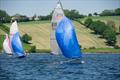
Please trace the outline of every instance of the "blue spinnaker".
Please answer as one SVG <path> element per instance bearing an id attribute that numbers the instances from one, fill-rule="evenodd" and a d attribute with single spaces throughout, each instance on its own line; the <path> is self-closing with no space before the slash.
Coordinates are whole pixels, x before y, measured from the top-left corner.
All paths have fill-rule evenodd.
<path id="1" fill-rule="evenodd" d="M 18 32 L 14 34 L 11 45 L 12 45 L 13 50 L 14 54 L 15 52 L 18 57 L 24 56 L 24 49 L 22 48 L 22 44 L 20 40 L 19 33 Z"/>
<path id="2" fill-rule="evenodd" d="M 66 17 L 64 17 L 58 24 L 56 30 L 56 39 L 61 50 L 64 56 L 68 58 L 80 58 L 82 54 L 77 40 L 76 35 L 74 28 L 74 27 L 71 20 Z"/>

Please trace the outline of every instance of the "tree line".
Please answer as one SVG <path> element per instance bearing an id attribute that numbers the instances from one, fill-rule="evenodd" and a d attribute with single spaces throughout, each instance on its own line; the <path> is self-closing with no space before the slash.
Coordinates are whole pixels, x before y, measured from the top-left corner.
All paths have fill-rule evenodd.
<path id="1" fill-rule="evenodd" d="M 38 17 L 36 14 L 31 17 L 27 17 L 26 15 L 16 14 L 12 16 L 9 15 L 6 11 L 2 10 L 0 10 L 0 22 L 4 23 L 9 22 L 10 22 L 11 18 L 15 18 L 20 22 L 30 21 L 39 20 L 51 20 L 53 11 L 49 14 L 45 16 L 39 15 Z M 83 18 L 87 15 L 83 15 L 79 13 L 80 12 L 74 9 L 72 10 L 64 9 L 64 12 L 67 17 L 73 20 L 80 18 Z M 120 8 L 118 8 L 114 10 L 107 10 L 101 11 L 103 12 L 99 14 L 96 12 L 93 14 L 89 13 L 88 16 L 92 16 L 93 15 L 98 16 L 96 15 L 103 16 L 119 16 L 120 14 Z"/>
<path id="2" fill-rule="evenodd" d="M 120 16 L 120 8 L 118 8 L 114 10 L 107 10 L 101 11 L 103 12 L 99 15 L 101 16 Z"/>
<path id="3" fill-rule="evenodd" d="M 10 22 L 13 17 L 15 19 L 19 22 L 24 22 L 29 21 L 42 20 L 51 20 L 53 11 L 49 14 L 45 16 L 41 16 L 43 15 L 38 16 L 35 14 L 31 17 L 27 17 L 26 15 L 16 14 L 12 16 L 8 15 L 6 11 L 2 10 L 0 10 L 0 22 L 4 23 L 9 22 Z M 64 12 L 66 16 L 73 20 L 75 19 L 82 18 L 85 16 L 78 13 L 80 12 L 76 10 L 71 10 L 65 9 Z"/>
<path id="4" fill-rule="evenodd" d="M 106 40 L 107 45 L 112 46 L 117 46 L 115 45 L 116 43 L 116 30 L 114 22 L 110 21 L 106 22 L 108 23 L 106 25 L 105 23 L 98 20 L 99 21 L 94 21 L 90 18 L 89 18 L 85 20 L 84 25 L 88 28 L 89 28 L 94 31 L 94 35 L 95 34 L 101 35 L 101 38 L 105 38 Z"/>
<path id="5" fill-rule="evenodd" d="M 88 16 L 120 16 L 120 8 L 116 8 L 118 9 L 110 10 L 106 10 L 102 11 L 99 15 L 97 12 L 92 13 L 94 14 L 90 13 L 89 12 Z"/>
<path id="6" fill-rule="evenodd" d="M 0 10 L 0 23 L 3 23 L 10 22 L 11 18 L 7 13 L 6 11 L 2 10 Z"/>

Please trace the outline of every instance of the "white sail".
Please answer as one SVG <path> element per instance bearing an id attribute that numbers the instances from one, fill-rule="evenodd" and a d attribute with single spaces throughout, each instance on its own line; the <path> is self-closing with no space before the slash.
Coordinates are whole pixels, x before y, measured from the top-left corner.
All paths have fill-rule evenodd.
<path id="1" fill-rule="evenodd" d="M 10 28 L 10 45 L 12 50 L 13 50 L 11 45 L 13 37 L 13 36 L 17 31 L 18 33 L 17 22 L 15 22 L 17 21 L 13 22 Z"/>
<path id="2" fill-rule="evenodd" d="M 64 16 L 64 14 L 62 6 L 60 0 L 59 1 L 57 4 L 56 8 L 55 8 L 52 16 L 51 25 L 52 26 L 50 30 L 51 30 L 50 35 L 50 41 L 51 53 L 54 54 L 59 54 L 61 51 L 59 47 L 58 46 L 55 35 L 55 30 L 58 23 Z"/>
<path id="3" fill-rule="evenodd" d="M 17 22 L 15 22 L 17 21 L 13 22 L 10 28 L 10 41 L 12 41 L 13 35 L 17 32 L 18 32 Z"/>
<path id="4" fill-rule="evenodd" d="M 7 33 L 5 39 L 3 43 L 3 48 L 5 52 L 5 53 L 10 54 L 12 54 L 12 51 L 10 45 L 10 41 L 8 37 L 8 35 Z"/>
<path id="5" fill-rule="evenodd" d="M 25 55 L 25 54 L 24 50 L 22 46 L 22 42 L 21 42 L 19 33 L 17 23 L 18 22 L 14 21 L 11 26 L 10 29 L 10 40 L 12 51 L 19 57 L 24 57 Z"/>

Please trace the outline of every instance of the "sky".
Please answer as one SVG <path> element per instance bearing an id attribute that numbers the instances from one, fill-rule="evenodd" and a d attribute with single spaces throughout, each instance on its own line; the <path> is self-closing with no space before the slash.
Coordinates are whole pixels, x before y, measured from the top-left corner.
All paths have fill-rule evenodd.
<path id="1" fill-rule="evenodd" d="M 34 14 L 39 15 L 46 15 L 53 11 L 54 9 L 55 8 L 58 1 L 59 0 L 0 0 L 0 9 L 5 10 L 8 14 L 12 16 L 13 15 L 18 14 L 16 13 L 20 14 L 25 15 L 30 17 L 34 15 Z M 78 10 L 80 14 L 82 14 L 87 15 L 87 14 L 96 12 L 99 13 L 106 9 L 111 9 L 109 10 L 113 9 L 120 8 L 120 0 L 61 0 L 62 5 L 64 9 L 74 9 Z"/>

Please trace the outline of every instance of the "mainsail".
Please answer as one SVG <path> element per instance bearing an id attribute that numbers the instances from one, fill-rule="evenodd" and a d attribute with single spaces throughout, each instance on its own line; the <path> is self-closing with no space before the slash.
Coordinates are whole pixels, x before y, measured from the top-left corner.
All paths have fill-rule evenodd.
<path id="1" fill-rule="evenodd" d="M 13 52 L 19 57 L 24 57 L 25 55 L 24 50 L 22 46 L 21 39 L 20 41 L 20 36 L 18 30 L 17 22 L 15 21 L 14 21 L 11 26 L 10 29 L 10 41 L 12 49 Z"/>
<path id="2" fill-rule="evenodd" d="M 61 52 L 56 41 L 55 32 L 56 27 L 59 22 L 64 16 L 64 14 L 62 6 L 60 0 L 58 1 L 60 2 L 58 2 L 56 7 L 53 12 L 51 23 L 51 27 L 52 26 L 50 30 L 51 30 L 50 35 L 50 41 L 51 53 L 54 54 L 59 54 Z"/>
<path id="3" fill-rule="evenodd" d="M 3 48 L 5 53 L 10 54 L 12 54 L 12 51 L 10 46 L 10 42 L 7 32 L 5 35 L 5 39 L 3 43 Z"/>

